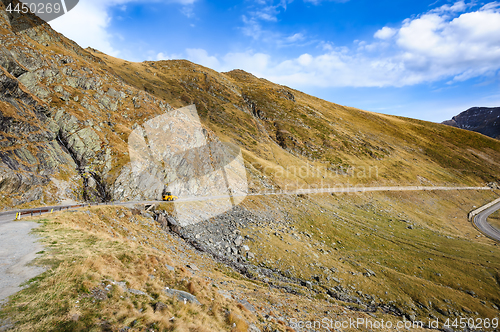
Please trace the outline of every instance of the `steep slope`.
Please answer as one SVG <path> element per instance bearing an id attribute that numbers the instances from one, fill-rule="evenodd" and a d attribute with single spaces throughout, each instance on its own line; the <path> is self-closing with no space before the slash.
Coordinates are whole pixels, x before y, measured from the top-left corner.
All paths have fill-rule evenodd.
<path id="1" fill-rule="evenodd" d="M 491 108 L 487 107 L 473 107 L 448 120 L 443 122 L 443 124 L 480 133 L 493 138 L 500 138 L 500 107 Z"/>
<path id="2" fill-rule="evenodd" d="M 2 163 L 2 176 L 0 180 L 3 207 L 39 200 L 47 202 L 66 198 L 80 200 L 106 201 L 113 198 L 112 187 L 122 168 L 128 161 L 127 139 L 134 122 L 160 114 L 170 108 L 166 103 L 123 83 L 103 62 L 53 30 L 46 24 L 39 25 L 38 18 L 31 15 L 10 14 L 4 11 L 7 0 L 0 3 L 0 19 L 2 51 L 2 89 L 1 98 L 4 106 L 1 110 L 2 144 L 0 148 Z M 36 27 L 23 30 L 19 28 L 30 24 Z M 31 189 L 26 194 L 20 195 L 26 187 Z M 27 136 L 28 132 L 34 132 L 38 135 Z"/>
<path id="3" fill-rule="evenodd" d="M 261 169 L 281 187 L 299 184 L 334 184 L 339 181 L 338 175 L 376 167 L 381 177 L 353 177 L 353 183 L 402 184 L 420 184 L 419 179 L 424 178 L 433 183 L 449 184 L 454 183 L 467 184 L 489 182 L 498 177 L 499 143 L 476 134 L 461 131 L 442 125 L 421 121 L 372 113 L 327 102 L 284 86 L 278 85 L 239 70 L 223 73 L 219 73 L 184 60 L 132 63 L 94 51 L 94 55 L 100 58 L 128 83 L 167 101 L 176 108 L 193 102 L 198 108 L 202 122 L 225 140 L 234 142 L 244 149 L 246 160 L 255 167 Z M 316 170 L 300 176 L 296 169 L 306 165 Z"/>
<path id="4" fill-rule="evenodd" d="M 344 325 L 343 331 L 365 331 L 363 322 L 353 327 L 344 323 L 358 319 L 390 322 L 393 326 L 404 323 L 390 312 L 363 312 L 360 306 L 318 296 L 315 289 L 283 282 L 268 284 L 242 275 L 207 255 L 198 251 L 152 220 L 149 212 L 119 207 L 94 207 L 71 213 L 58 212 L 44 219 L 34 219 L 41 224 L 37 232 L 44 235 L 45 252 L 38 260 L 39 264 L 58 266 L 27 282 L 26 286 L 0 313 L 0 327 L 4 328 L 1 319 L 10 317 L 15 323 L 15 331 L 158 331 L 241 332 L 276 331 L 282 332 L 303 331 L 302 327 L 315 326 L 320 321 L 332 328 Z M 377 331 L 395 331 L 385 325 Z M 421 326 L 411 331 L 432 331 Z M 254 271 L 264 271 L 267 269 L 254 267 Z M 171 295 L 179 291 L 180 298 Z M 58 292 L 52 291 L 56 283 Z"/>

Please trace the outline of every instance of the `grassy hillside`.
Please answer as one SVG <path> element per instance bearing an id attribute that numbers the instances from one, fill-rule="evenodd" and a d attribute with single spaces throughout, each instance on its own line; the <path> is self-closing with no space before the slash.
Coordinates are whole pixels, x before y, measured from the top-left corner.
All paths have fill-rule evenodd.
<path id="1" fill-rule="evenodd" d="M 94 51 L 93 55 L 100 58 L 118 74 L 127 83 L 169 102 L 174 107 L 179 107 L 192 103 L 196 105 L 203 123 L 215 132 L 224 140 L 232 141 L 244 149 L 246 160 L 258 169 L 262 169 L 280 186 L 299 183 L 316 184 L 323 180 L 328 183 L 341 182 L 336 175 L 372 167 L 378 168 L 378 177 L 353 176 L 353 183 L 402 184 L 481 184 L 499 179 L 500 143 L 482 135 L 434 123 L 368 112 L 327 102 L 284 86 L 278 85 L 240 70 L 220 73 L 184 60 L 135 63 L 122 60 Z M 303 176 L 293 171 L 305 165 L 318 171 Z"/>
<path id="2" fill-rule="evenodd" d="M 295 199 L 283 198 L 273 204 L 279 207 L 275 220 L 292 219 L 291 224 L 254 225 L 244 230 L 250 237 L 259 240 L 251 243 L 251 249 L 256 250 L 258 263 L 276 267 L 283 271 L 288 271 L 314 283 L 320 289 L 329 289 L 340 285 L 349 290 L 350 295 L 362 298 L 365 302 L 392 303 L 408 316 L 424 317 L 435 315 L 444 318 L 476 311 L 479 317 L 494 317 L 500 297 L 498 282 L 499 278 L 500 258 L 494 242 L 480 235 L 463 216 L 473 207 L 493 199 L 491 193 L 410 193 L 383 193 L 356 195 L 314 195 Z M 259 210 L 258 205 L 270 204 L 249 199 L 245 205 L 252 211 Z M 366 271 L 373 271 L 375 275 L 367 275 Z"/>
<path id="3" fill-rule="evenodd" d="M 0 17 L 1 40 L 7 51 L 4 55 L 13 68 L 12 73 L 2 72 L 2 79 L 19 88 L 16 94 L 3 92 L 0 150 L 2 179 L 0 200 L 3 206 L 25 205 L 31 202 L 50 203 L 64 198 L 80 200 L 105 201 L 120 196 L 115 192 L 117 180 L 130 159 L 127 143 L 132 129 L 171 109 L 195 103 L 205 128 L 224 141 L 229 141 L 241 147 L 251 178 L 251 190 L 327 186 L 349 183 L 354 184 L 399 185 L 417 184 L 430 185 L 478 185 L 499 180 L 500 142 L 478 134 L 443 125 L 368 112 L 328 102 L 254 76 L 241 70 L 222 73 L 182 60 L 135 63 L 111 57 L 92 49 L 85 50 L 44 24 L 18 32 L 19 27 L 39 23 L 32 15 L 13 14 Z M 37 133 L 42 127 L 47 132 L 35 138 L 24 135 L 20 127 Z M 26 110 L 16 110 L 16 105 L 24 105 Z M 30 191 L 18 190 L 24 186 L 31 187 Z M 0 2 L 0 11 L 6 5 Z"/>
<path id="4" fill-rule="evenodd" d="M 495 318 L 500 304 L 500 257 L 493 242 L 481 236 L 463 216 L 474 206 L 490 201 L 494 195 L 490 192 L 444 193 L 409 192 L 350 195 L 282 196 L 270 198 L 252 195 L 239 207 L 248 214 L 237 231 L 254 256 L 246 261 L 248 272 L 233 268 L 227 257 L 195 249 L 197 241 L 204 243 L 224 241 L 225 235 L 210 233 L 211 241 L 203 241 L 208 226 L 190 229 L 193 236 L 183 239 L 151 218 L 153 213 L 119 207 L 94 207 L 76 211 L 54 213 L 36 221 L 42 224 L 36 231 L 42 238 L 46 248 L 36 262 L 49 267 L 48 271 L 26 283 L 27 288 L 15 295 L 0 314 L 0 318 L 14 320 L 18 331 L 70 330 L 113 331 L 128 327 L 132 331 L 252 331 L 253 324 L 262 330 L 292 331 L 293 321 L 313 321 L 324 318 L 343 320 L 361 318 L 395 322 L 408 320 L 425 322 L 458 318 Z M 166 287 L 187 292 L 196 296 L 201 305 L 184 303 L 163 293 Z M 223 217 L 208 221 L 225 234 Z M 367 328 L 349 328 L 344 331 L 369 331 Z M 170 206 L 160 206 L 157 212 Z"/>

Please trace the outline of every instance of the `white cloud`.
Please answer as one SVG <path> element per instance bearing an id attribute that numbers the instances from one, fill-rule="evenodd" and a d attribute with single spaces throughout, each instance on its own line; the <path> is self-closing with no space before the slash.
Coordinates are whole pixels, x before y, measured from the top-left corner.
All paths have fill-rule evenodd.
<path id="1" fill-rule="evenodd" d="M 397 32 L 396 30 L 388 27 L 383 27 L 383 28 L 377 31 L 374 35 L 375 38 L 378 38 L 384 40 L 388 39 L 394 36 Z"/>
<path id="2" fill-rule="evenodd" d="M 445 5 L 414 18 L 405 20 L 399 28 L 382 28 L 373 35 L 377 39 L 370 43 L 363 41 L 355 41 L 353 48 L 339 47 L 327 42 L 320 43 L 324 53 L 315 56 L 305 53 L 295 58 L 278 61 L 269 54 L 247 52 L 243 53 L 231 53 L 218 57 L 209 55 L 206 51 L 188 54 L 189 59 L 196 62 L 198 58 L 201 63 L 218 70 L 244 69 L 256 75 L 281 83 L 301 88 L 306 87 L 364 87 L 403 86 L 448 79 L 450 83 L 466 80 L 477 77 L 493 76 L 500 70 L 500 13 L 499 6 L 490 5 L 475 11 L 461 12 L 471 7 L 461 1 L 451 5 Z M 300 39 L 301 34 L 288 37 L 292 39 Z"/>
<path id="3" fill-rule="evenodd" d="M 247 36 L 251 37 L 254 39 L 259 39 L 263 33 L 262 27 L 255 17 L 248 17 L 245 15 L 243 15 L 242 18 L 244 25 L 241 29 L 243 33 Z"/>
<path id="4" fill-rule="evenodd" d="M 312 50 L 292 58 L 278 60 L 271 54 L 250 51 L 229 53 L 221 55 L 209 54 L 206 50 L 198 48 L 186 49 L 183 54 L 151 53 L 151 59 L 187 58 L 192 61 L 220 71 L 226 71 L 238 68 L 246 70 L 258 76 L 299 88 L 308 87 L 363 87 L 402 86 L 444 80 L 452 83 L 479 77 L 496 77 L 500 68 L 500 3 L 495 1 L 473 11 L 470 3 L 459 1 L 453 4 L 444 5 L 416 17 L 404 20 L 399 27 L 384 27 L 374 33 L 373 40 L 355 41 L 351 47 L 338 46 L 328 41 L 318 43 L 319 54 L 310 54 Z M 131 2 L 144 0 L 88 0 L 81 1 L 73 11 L 52 22 L 56 29 L 84 46 L 91 46 L 116 56 L 119 52 L 112 47 L 111 37 L 107 31 L 110 21 L 107 11 L 112 5 L 124 5 Z M 304 33 L 285 35 L 264 30 L 261 24 L 266 18 L 256 11 L 243 17 L 245 25 L 242 32 L 261 41 L 273 43 L 278 47 L 295 45 L 308 39 Z M 289 1 L 258 0 L 258 5 L 283 9 Z M 177 4 L 192 5 L 195 0 L 176 0 Z M 258 12 L 274 14 L 270 8 Z"/>
<path id="5" fill-rule="evenodd" d="M 490 10 L 494 10 L 499 8 L 500 6 L 500 2 L 493 2 L 489 3 L 485 5 L 480 9 L 482 10 L 486 10 L 484 11 Z"/>
<path id="6" fill-rule="evenodd" d="M 313 63 L 314 58 L 310 55 L 306 53 L 298 57 L 297 61 L 301 66 L 306 67 Z"/>
<path id="7" fill-rule="evenodd" d="M 214 56 L 209 56 L 206 50 L 202 49 L 186 49 L 187 59 L 198 64 L 211 68 L 218 68 L 220 65 L 219 60 Z"/>
<path id="8" fill-rule="evenodd" d="M 243 15 L 242 19 L 244 26 L 240 28 L 244 35 L 248 36 L 257 41 L 279 47 L 285 47 L 294 46 L 301 42 L 305 42 L 306 36 L 302 33 L 295 33 L 291 35 L 286 35 L 282 33 L 270 30 L 264 29 L 261 23 L 262 18 L 253 14 L 252 16 Z"/>
<path id="9" fill-rule="evenodd" d="M 452 5 L 446 4 L 439 7 L 430 11 L 430 13 L 444 14 L 449 12 L 451 13 L 462 12 L 466 10 L 472 4 L 467 4 L 463 1 L 458 1 Z"/>
<path id="10" fill-rule="evenodd" d="M 111 45 L 112 36 L 107 30 L 111 21 L 111 18 L 108 13 L 109 9 L 114 6 L 120 6 L 123 11 L 126 3 L 144 3 L 159 2 L 183 5 L 182 12 L 186 15 L 192 15 L 191 6 L 198 0 L 155 0 L 151 1 L 141 0 L 81 0 L 75 8 L 66 14 L 50 22 L 51 27 L 78 43 L 81 47 L 93 47 L 103 52 L 114 56 L 118 56 L 120 52 Z"/>
<path id="11" fill-rule="evenodd" d="M 274 22 L 278 21 L 277 17 L 281 12 L 282 10 L 286 10 L 287 4 L 294 0 L 280 0 L 276 1 L 272 0 L 257 0 L 256 2 L 257 8 L 249 11 L 249 16 L 257 20 L 269 21 Z"/>
<path id="12" fill-rule="evenodd" d="M 162 52 L 158 52 L 155 56 L 153 51 L 147 53 L 152 53 L 152 56 L 149 56 L 148 59 L 150 61 L 155 61 L 168 60 L 184 58 L 182 54 L 167 54 Z"/>
<path id="13" fill-rule="evenodd" d="M 496 71 L 500 68 L 500 12 L 493 9 L 464 13 L 451 19 L 432 13 L 423 15 L 415 20 L 405 22 L 399 31 L 397 39 L 397 45 L 403 53 L 401 60 L 405 67 L 416 74 L 422 74 L 428 81 L 451 76 L 458 80 L 468 79 Z"/>
<path id="14" fill-rule="evenodd" d="M 165 54 L 166 53 L 161 52 L 156 55 L 156 60 L 160 61 L 163 60 L 168 60 L 173 59 L 170 56 Z"/>
<path id="15" fill-rule="evenodd" d="M 255 40 L 267 43 L 273 43 L 279 46 L 288 46 L 305 38 L 302 33 L 296 33 L 288 37 L 280 33 L 263 28 L 263 25 L 278 22 L 278 15 L 284 11 L 286 11 L 287 5 L 294 0 L 255 0 L 249 7 L 248 12 L 242 16 L 243 25 L 241 29 L 245 35 L 251 37 Z"/>
<path id="16" fill-rule="evenodd" d="M 92 1 L 80 1 L 78 5 L 72 10 L 66 14 L 50 22 L 50 25 L 57 31 L 63 34 L 67 37 L 77 42 L 80 46 L 85 47 L 89 46 L 111 55 L 116 56 L 120 53 L 113 48 L 110 41 L 112 36 L 106 30 L 110 22 L 110 18 L 102 2 Z"/>
<path id="17" fill-rule="evenodd" d="M 223 71 L 228 71 L 234 69 L 243 69 L 253 73 L 260 73 L 264 72 L 268 69 L 271 64 L 270 62 L 271 56 L 267 54 L 259 53 L 243 52 L 245 53 L 230 53 L 226 54 L 223 58 L 223 63 L 219 69 Z"/>

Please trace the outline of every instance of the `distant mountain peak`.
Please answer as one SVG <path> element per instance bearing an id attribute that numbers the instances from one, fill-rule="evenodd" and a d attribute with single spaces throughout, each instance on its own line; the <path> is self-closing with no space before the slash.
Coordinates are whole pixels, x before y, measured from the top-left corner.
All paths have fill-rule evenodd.
<path id="1" fill-rule="evenodd" d="M 443 124 L 480 133 L 490 137 L 500 139 L 500 107 L 472 107 L 449 120 L 442 122 Z"/>

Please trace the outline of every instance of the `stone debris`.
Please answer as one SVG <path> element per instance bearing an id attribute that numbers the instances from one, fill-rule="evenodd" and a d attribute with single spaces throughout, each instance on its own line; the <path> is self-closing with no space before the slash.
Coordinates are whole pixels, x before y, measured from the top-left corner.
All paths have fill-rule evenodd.
<path id="1" fill-rule="evenodd" d="M 241 299 L 243 300 L 237 300 L 237 302 L 241 304 L 248 310 L 253 313 L 256 313 L 256 310 L 254 306 L 249 302 L 245 299 Z"/>
<path id="2" fill-rule="evenodd" d="M 364 275 L 367 277 L 369 277 L 376 276 L 375 272 L 374 272 L 371 270 L 367 268 L 365 269 L 366 271 Z"/>
<path id="3" fill-rule="evenodd" d="M 165 304 L 161 302 L 157 302 L 154 306 L 154 309 L 155 313 L 158 312 L 162 312 L 168 308 L 169 307 Z"/>
<path id="4" fill-rule="evenodd" d="M 127 292 L 135 295 L 146 296 L 150 299 L 153 300 L 153 298 L 148 294 L 144 292 L 139 290 L 133 289 L 127 287 L 125 282 L 118 282 L 110 280 L 107 281 L 111 283 L 110 284 L 116 285 L 123 289 L 124 292 Z M 109 291 L 111 290 L 111 285 L 109 285 L 105 288 Z"/>
<path id="5" fill-rule="evenodd" d="M 187 267 L 194 271 L 199 271 L 199 269 L 196 265 L 191 263 L 192 264 L 188 264 Z"/>
<path id="6" fill-rule="evenodd" d="M 232 299 L 232 295 L 227 291 L 223 290 L 218 290 L 217 292 L 225 298 L 230 300 Z"/>
<path id="7" fill-rule="evenodd" d="M 188 302 L 199 305 L 201 305 L 201 304 L 195 296 L 187 292 L 168 288 L 167 288 L 163 290 L 168 296 L 176 298 L 181 301 Z"/>

